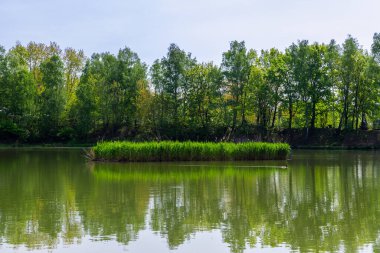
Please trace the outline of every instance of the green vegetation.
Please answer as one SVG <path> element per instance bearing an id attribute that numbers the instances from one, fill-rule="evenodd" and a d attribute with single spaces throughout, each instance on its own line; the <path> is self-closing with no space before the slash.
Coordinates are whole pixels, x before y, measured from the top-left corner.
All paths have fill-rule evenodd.
<path id="1" fill-rule="evenodd" d="M 235 143 L 212 143 L 190 142 L 172 142 L 168 141 L 160 142 L 143 142 L 139 143 L 131 142 L 99 142 L 93 149 L 93 160 L 116 161 L 141 162 L 158 161 L 203 161 L 246 160 L 285 160 L 290 151 L 290 145 L 282 143 L 261 143 L 257 142 Z"/>
<path id="2" fill-rule="evenodd" d="M 370 51 L 363 49 L 355 38 L 349 35 L 341 46 L 333 40 L 327 44 L 303 40 L 291 45 L 283 51 L 274 48 L 258 51 L 246 48 L 245 42 L 231 41 L 229 48 L 223 54 L 220 66 L 210 62 L 199 62 L 189 53 L 172 44 L 165 56 L 157 60 L 149 67 L 139 59 L 138 55 L 128 48 L 120 49 L 116 55 L 108 53 L 95 53 L 88 59 L 82 51 L 69 48 L 62 50 L 55 42 L 48 45 L 32 42 L 25 46 L 18 44 L 7 50 L 0 46 L 0 141 L 5 142 L 80 142 L 85 143 L 111 139 L 146 140 L 171 140 L 228 141 L 238 138 L 262 140 L 267 132 L 278 132 L 285 129 L 301 130 L 307 139 L 318 128 L 327 128 L 341 130 L 366 130 L 372 128 L 375 121 L 380 118 L 380 33 L 375 33 Z"/>

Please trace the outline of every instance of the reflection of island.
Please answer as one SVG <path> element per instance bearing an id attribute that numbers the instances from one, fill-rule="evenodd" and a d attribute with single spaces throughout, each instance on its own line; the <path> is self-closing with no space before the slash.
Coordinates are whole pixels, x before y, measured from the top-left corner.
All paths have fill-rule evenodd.
<path id="1" fill-rule="evenodd" d="M 198 231 L 221 230 L 224 240 L 234 252 L 242 252 L 246 247 L 253 246 L 260 240 L 261 244 L 269 246 L 288 245 L 291 249 L 323 251 L 335 251 L 343 247 L 345 251 L 355 251 L 364 244 L 373 243 L 374 249 L 380 249 L 377 240 L 380 229 L 380 174 L 378 160 L 373 153 L 343 153 L 337 156 L 321 153 L 304 152 L 289 163 L 289 169 L 249 167 L 245 164 L 229 165 L 215 163 L 207 166 L 196 166 L 176 165 L 172 163 L 158 165 L 146 164 L 90 164 L 91 170 L 75 155 L 44 156 L 22 155 L 7 167 L 0 166 L 0 236 L 2 240 L 15 245 L 25 244 L 28 248 L 54 247 L 61 238 L 68 244 L 80 241 L 86 234 L 100 238 L 114 238 L 124 244 L 136 239 L 139 232 L 144 228 L 153 230 L 166 238 L 170 248 L 176 248 Z"/>

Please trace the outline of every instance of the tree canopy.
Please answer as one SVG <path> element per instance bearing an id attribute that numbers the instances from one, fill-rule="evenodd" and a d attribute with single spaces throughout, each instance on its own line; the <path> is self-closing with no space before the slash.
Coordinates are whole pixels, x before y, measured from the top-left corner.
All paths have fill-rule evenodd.
<path id="1" fill-rule="evenodd" d="M 6 141 L 54 141 L 114 139 L 129 139 L 228 140 L 235 136 L 244 136 L 259 131 L 280 131 L 286 129 L 304 129 L 307 137 L 316 128 L 334 128 L 338 130 L 366 130 L 372 128 L 372 123 L 380 117 L 380 33 L 374 33 L 372 48 L 368 51 L 363 49 L 356 38 L 349 35 L 341 46 L 333 40 L 328 44 L 300 40 L 292 44 L 283 51 L 274 48 L 259 51 L 247 48 L 244 41 L 232 41 L 226 51 L 222 53 L 222 61 L 220 65 L 210 62 L 201 62 L 175 44 L 171 44 L 166 55 L 149 66 L 140 60 L 139 56 L 129 48 L 120 49 L 116 55 L 109 53 L 96 53 L 87 58 L 83 51 L 69 48 L 63 50 L 55 43 L 46 44 L 31 42 L 25 46 L 19 43 L 7 51 L 0 45 L 0 137 Z"/>

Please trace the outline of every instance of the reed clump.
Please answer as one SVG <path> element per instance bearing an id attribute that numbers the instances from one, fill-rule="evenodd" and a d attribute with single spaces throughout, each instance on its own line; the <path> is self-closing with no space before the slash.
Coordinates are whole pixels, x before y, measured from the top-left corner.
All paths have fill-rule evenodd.
<path id="1" fill-rule="evenodd" d="M 92 148 L 92 160 L 101 161 L 147 162 L 174 161 L 221 161 L 266 160 L 285 160 L 290 152 L 290 146 L 285 143 L 273 143 L 253 142 L 235 143 L 223 142 L 219 143 L 203 142 L 181 142 L 173 141 L 151 142 L 139 142 L 114 141 L 110 142 L 99 142 L 96 146 Z"/>

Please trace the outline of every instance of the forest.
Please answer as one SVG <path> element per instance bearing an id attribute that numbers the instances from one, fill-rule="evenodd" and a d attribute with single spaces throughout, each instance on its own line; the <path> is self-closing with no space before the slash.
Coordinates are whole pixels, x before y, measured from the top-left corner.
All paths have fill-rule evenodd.
<path id="1" fill-rule="evenodd" d="M 170 45 L 166 55 L 149 66 L 141 60 L 137 54 L 127 47 L 119 50 L 116 55 L 109 53 L 95 53 L 88 58 L 83 51 L 71 48 L 61 49 L 57 43 L 52 42 L 48 45 L 41 43 L 31 42 L 26 45 L 19 43 L 7 50 L 0 45 L 0 142 L 50 142 L 73 141 L 84 142 L 108 139 L 151 140 L 195 140 L 222 141 L 249 135 L 258 131 L 281 131 L 293 129 L 307 129 L 306 134 L 312 134 L 314 129 L 330 128 L 339 131 L 355 131 L 372 129 L 375 121 L 380 118 L 380 33 L 374 33 L 371 50 L 364 50 L 356 38 L 349 35 L 341 45 L 334 40 L 327 44 L 302 40 L 292 44 L 283 51 L 274 48 L 259 51 L 247 48 L 244 41 L 232 41 L 223 53 L 220 65 L 210 62 L 200 62 L 190 53 L 185 51 L 175 44 Z"/>

